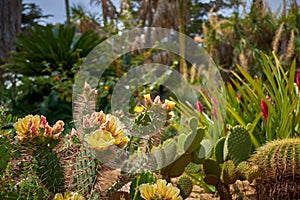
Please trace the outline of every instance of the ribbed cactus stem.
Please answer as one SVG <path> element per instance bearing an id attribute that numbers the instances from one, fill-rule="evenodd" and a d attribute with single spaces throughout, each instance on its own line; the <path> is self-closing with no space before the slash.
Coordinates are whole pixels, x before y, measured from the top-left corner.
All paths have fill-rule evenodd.
<path id="1" fill-rule="evenodd" d="M 259 174 L 258 178 L 255 179 L 257 194 L 258 192 L 259 199 L 300 199 L 300 184 L 299 186 L 300 178 L 300 138 L 290 138 L 270 142 L 259 148 L 255 154 L 250 158 L 250 166 L 254 166 L 258 168 Z"/>

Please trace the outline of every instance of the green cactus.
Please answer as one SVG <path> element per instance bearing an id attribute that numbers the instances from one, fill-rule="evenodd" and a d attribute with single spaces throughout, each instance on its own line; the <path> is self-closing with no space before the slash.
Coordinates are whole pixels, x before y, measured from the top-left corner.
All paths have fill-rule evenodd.
<path id="1" fill-rule="evenodd" d="M 62 191 L 64 187 L 64 174 L 63 169 L 60 163 L 56 153 L 50 148 L 45 146 L 39 146 L 33 151 L 33 155 L 37 162 L 38 166 L 37 170 L 37 174 L 42 182 L 47 188 L 47 189 L 53 193 L 58 193 Z"/>
<path id="2" fill-rule="evenodd" d="M 99 188 L 94 187 L 97 183 L 97 178 L 99 165 L 96 160 L 94 156 L 88 149 L 82 148 L 81 148 L 77 156 L 76 155 L 76 160 L 74 172 L 74 184 L 76 191 L 77 191 L 82 194 L 88 199 L 92 200 L 96 199 L 95 200 L 100 198 L 100 192 Z"/>
<path id="3" fill-rule="evenodd" d="M 165 163 L 168 164 L 172 163 L 174 160 L 176 156 L 177 150 L 177 146 L 175 141 L 171 139 L 166 140 L 163 144 L 162 147 L 164 151 L 165 157 Z"/>
<path id="4" fill-rule="evenodd" d="M 220 177 L 221 175 L 221 168 L 219 164 L 214 160 L 209 158 L 208 160 L 207 158 L 203 164 L 203 171 L 205 174 L 206 175 L 215 175 L 216 177 Z"/>
<path id="5" fill-rule="evenodd" d="M 177 177 L 184 173 L 186 167 L 192 160 L 192 156 L 196 150 L 198 152 L 202 144 L 203 145 L 208 146 L 204 143 L 200 142 L 204 139 L 205 133 L 204 128 L 198 128 L 198 120 L 195 118 L 191 118 L 189 122 L 189 127 L 191 131 L 189 135 L 183 133 L 175 138 L 177 139 L 167 140 L 161 145 L 152 149 L 152 152 L 155 158 L 158 169 L 161 169 L 161 173 L 166 180 L 168 180 L 173 177 Z M 212 147 L 208 148 L 211 152 Z"/>
<path id="6" fill-rule="evenodd" d="M 171 164 L 164 168 L 162 172 L 167 180 L 170 178 L 175 177 L 177 177 L 184 173 L 185 169 L 185 168 L 191 161 L 191 154 L 183 154 L 175 161 Z"/>
<path id="7" fill-rule="evenodd" d="M 237 166 L 240 162 L 245 161 L 247 160 L 251 152 L 252 144 L 251 139 L 247 130 L 243 127 L 239 125 L 237 125 L 231 129 L 225 141 L 224 148 L 224 158 L 227 159 L 227 157 L 228 157 L 233 160 L 234 164 Z"/>
<path id="8" fill-rule="evenodd" d="M 177 186 L 180 190 L 180 196 L 184 199 L 186 199 L 191 194 L 193 187 L 193 181 L 189 178 L 187 176 L 184 176 L 180 177 L 180 178 L 177 183 Z"/>
<path id="9" fill-rule="evenodd" d="M 253 182 L 254 179 L 259 177 L 259 172 L 260 174 L 258 167 L 256 166 L 251 166 L 249 162 L 245 161 L 244 161 L 240 163 L 239 164 L 236 169 L 238 175 L 239 175 L 245 179 L 246 179 L 250 182 Z"/>
<path id="10" fill-rule="evenodd" d="M 221 200 L 231 200 L 232 198 L 231 193 L 230 195 L 229 184 L 230 184 L 234 183 L 237 179 L 236 175 L 234 175 L 235 173 L 235 168 L 234 164 L 231 160 L 226 162 L 222 165 L 222 167 L 214 160 L 210 158 L 208 160 L 207 158 L 203 164 L 203 171 L 205 175 L 204 182 L 207 184 L 216 186 L 216 190 L 217 190 Z"/>
<path id="11" fill-rule="evenodd" d="M 185 172 L 193 174 L 197 173 L 201 171 L 201 166 L 200 164 L 196 164 L 192 162 L 190 162 L 185 168 Z"/>
<path id="12" fill-rule="evenodd" d="M 210 140 L 209 139 L 205 139 L 201 141 L 200 145 L 196 150 L 192 152 L 192 162 L 198 164 L 202 164 L 205 160 L 206 159 L 210 157 L 212 152 L 213 146 Z"/>
<path id="13" fill-rule="evenodd" d="M 225 162 L 224 163 L 222 167 L 222 170 L 221 179 L 226 185 L 233 184 L 237 181 L 238 177 L 238 175 L 235 165 L 232 160 L 229 160 Z"/>
<path id="14" fill-rule="evenodd" d="M 186 140 L 184 146 L 185 144 L 184 149 L 185 149 L 187 153 L 191 153 L 197 149 L 200 145 L 200 144 L 203 139 L 205 135 L 204 130 L 203 128 L 197 128 L 195 132 L 194 132 L 189 135 L 188 136 Z"/>
<path id="15" fill-rule="evenodd" d="M 260 199 L 300 199 L 300 187 L 299 183 L 300 179 L 300 138 L 290 138 L 270 142 L 259 148 L 255 154 L 253 154 L 249 160 L 250 166 L 252 170 L 256 166 L 258 172 L 257 177 L 255 180 L 257 193 Z"/>
<path id="16" fill-rule="evenodd" d="M 220 164 L 224 163 L 224 147 L 226 138 L 224 137 L 223 137 L 219 139 L 216 144 L 214 150 L 215 157 L 217 162 Z"/>

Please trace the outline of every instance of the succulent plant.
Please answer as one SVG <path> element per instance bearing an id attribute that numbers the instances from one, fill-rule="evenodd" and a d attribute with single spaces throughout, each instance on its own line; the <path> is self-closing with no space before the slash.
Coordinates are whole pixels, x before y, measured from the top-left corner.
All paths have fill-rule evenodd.
<path id="1" fill-rule="evenodd" d="M 228 159 L 228 158 L 233 160 L 234 164 L 237 166 L 240 162 L 245 161 L 247 160 L 251 152 L 252 144 L 251 139 L 247 130 L 247 129 L 242 126 L 238 125 L 232 128 L 229 133 L 224 143 L 224 160 Z M 221 149 L 218 145 L 217 147 L 219 149 L 214 149 L 216 150 Z M 222 143 L 221 141 L 221 144 L 218 143 L 221 147 Z M 220 162 L 222 159 L 218 158 Z M 219 154 L 217 153 L 217 154 L 219 158 Z"/>
<path id="2" fill-rule="evenodd" d="M 185 172 L 188 173 L 194 174 L 200 172 L 201 170 L 202 169 L 200 164 L 197 164 L 192 162 L 188 164 L 185 168 Z"/>
<path id="3" fill-rule="evenodd" d="M 88 149 L 83 146 L 82 141 L 77 131 L 74 128 L 71 133 L 66 135 L 56 150 L 60 160 L 64 169 L 65 183 L 65 189 L 69 191 L 76 191 L 80 194 L 84 196 L 87 200 L 92 199 L 99 199 L 101 194 L 100 189 L 97 184 L 97 180 L 101 166 L 101 164 L 96 159 L 93 153 Z"/>
<path id="4" fill-rule="evenodd" d="M 214 159 L 211 158 L 207 159 L 207 157 L 203 160 L 198 161 L 199 163 L 203 163 L 203 171 L 205 175 L 204 181 L 210 185 L 214 185 L 219 194 L 222 199 L 232 199 L 229 189 L 229 184 L 234 184 L 239 177 L 241 171 L 240 169 L 244 166 L 242 165 L 238 168 L 240 162 L 247 160 L 251 152 L 252 146 L 251 140 L 247 129 L 241 126 L 237 125 L 230 129 L 230 131 L 228 135 L 219 139 L 214 147 Z M 209 147 L 206 147 L 207 151 L 209 151 Z"/>
<path id="5" fill-rule="evenodd" d="M 223 163 L 224 164 L 219 164 L 218 162 L 213 159 L 209 158 L 208 160 L 207 158 L 203 164 L 203 171 L 205 175 L 204 182 L 210 185 L 211 185 L 215 186 L 217 191 L 218 191 L 221 200 L 228 200 L 232 199 L 232 197 L 230 193 L 229 186 L 231 184 L 233 184 L 238 180 L 239 176 L 237 169 L 233 161 L 232 160 L 228 160 Z"/>
<path id="6" fill-rule="evenodd" d="M 290 138 L 288 139 L 283 139 L 269 142 L 258 149 L 251 157 L 247 166 L 246 167 L 252 171 L 257 172 L 254 175 L 248 172 L 248 177 L 245 178 L 255 179 L 255 185 L 259 199 L 300 199 L 300 187 L 299 183 L 300 179 L 300 138 Z"/>
<path id="7" fill-rule="evenodd" d="M 47 123 L 46 117 L 37 115 L 28 115 L 23 118 L 18 119 L 18 120 L 14 125 L 17 135 L 15 138 L 16 151 L 15 155 L 16 159 L 20 159 L 20 163 L 26 163 L 26 169 L 28 170 L 28 174 L 26 178 L 31 179 L 30 175 L 31 176 L 35 175 L 38 179 L 36 182 L 37 185 L 42 184 L 50 193 L 50 197 L 54 195 L 55 193 L 60 192 L 64 189 L 64 172 L 56 153 L 53 148 L 58 144 L 61 139 L 61 135 L 64 128 L 64 122 L 60 120 L 55 123 L 52 127 Z M 18 170 L 22 171 L 22 166 L 15 166 L 17 171 Z"/>
<path id="8" fill-rule="evenodd" d="M 183 199 L 187 198 L 191 194 L 193 187 L 193 183 L 191 179 L 186 176 L 181 176 L 178 181 L 177 183 L 177 187 L 180 189 L 180 195 Z"/>
<path id="9" fill-rule="evenodd" d="M 97 180 L 98 168 L 100 167 L 96 162 L 94 155 L 87 149 L 85 149 L 82 147 L 76 157 L 75 169 L 73 172 L 74 183 L 73 183 L 77 191 L 87 197 L 87 199 L 97 199 L 96 196 L 98 196 L 98 200 L 100 197 L 100 192 L 99 188 L 96 188 Z"/>
<path id="10" fill-rule="evenodd" d="M 56 193 L 61 192 L 64 188 L 64 172 L 56 153 L 51 148 L 43 146 L 39 146 L 33 151 L 33 156 L 37 161 L 38 166 L 37 170 L 37 174 L 42 182 L 47 188 L 50 191 L 55 194 Z"/>
<path id="11" fill-rule="evenodd" d="M 189 125 L 191 132 L 187 135 L 183 133 L 178 136 L 174 139 L 170 140 L 166 140 L 163 144 L 157 147 L 152 149 L 158 168 L 161 169 L 161 173 L 165 179 L 170 180 L 168 178 L 177 177 L 183 174 L 187 165 L 192 161 L 192 157 L 194 152 L 199 150 L 201 146 L 201 142 L 205 135 L 205 128 L 198 128 L 198 122 L 196 118 L 190 118 Z"/>

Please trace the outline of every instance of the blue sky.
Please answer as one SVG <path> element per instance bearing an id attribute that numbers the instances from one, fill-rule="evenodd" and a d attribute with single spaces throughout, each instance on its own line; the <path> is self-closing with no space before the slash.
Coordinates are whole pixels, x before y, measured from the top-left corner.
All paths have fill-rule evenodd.
<path id="1" fill-rule="evenodd" d="M 65 20 L 65 15 L 66 17 L 65 10 L 65 3 L 64 5 L 65 0 L 23 0 L 23 3 L 35 3 L 41 7 L 43 12 L 43 14 L 51 14 L 55 16 L 48 19 L 43 20 L 48 23 L 63 23 Z M 69 0 L 71 6 L 74 4 L 80 4 L 84 6 L 88 11 L 95 12 L 95 13 L 100 12 L 101 8 L 100 6 L 95 6 L 91 7 L 90 2 L 90 0 Z M 282 5 L 282 0 L 268 0 L 269 4 L 273 10 L 274 9 L 275 9 Z M 114 3 L 118 3 L 121 1 L 119 0 L 113 0 Z M 300 4 L 300 0 L 296 1 Z M 250 2 L 250 0 L 246 1 Z"/>

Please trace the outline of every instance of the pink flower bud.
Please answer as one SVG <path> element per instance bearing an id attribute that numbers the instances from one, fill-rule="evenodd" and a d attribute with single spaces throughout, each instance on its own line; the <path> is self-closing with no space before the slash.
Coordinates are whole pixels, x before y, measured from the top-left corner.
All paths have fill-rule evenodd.
<path id="1" fill-rule="evenodd" d="M 197 101 L 197 110 L 202 113 L 203 113 L 203 107 L 200 101 Z"/>
<path id="2" fill-rule="evenodd" d="M 41 115 L 40 120 L 40 126 L 41 128 L 45 128 L 48 124 L 47 120 L 45 116 Z"/>
<path id="3" fill-rule="evenodd" d="M 33 122 L 30 126 L 30 133 L 32 138 L 38 137 L 39 136 L 39 132 L 37 128 Z"/>
<path id="4" fill-rule="evenodd" d="M 261 99 L 261 103 L 262 117 L 265 121 L 266 120 L 268 119 L 268 106 L 264 99 Z M 269 98 L 271 98 L 267 96 L 267 98 L 270 102 Z"/>

